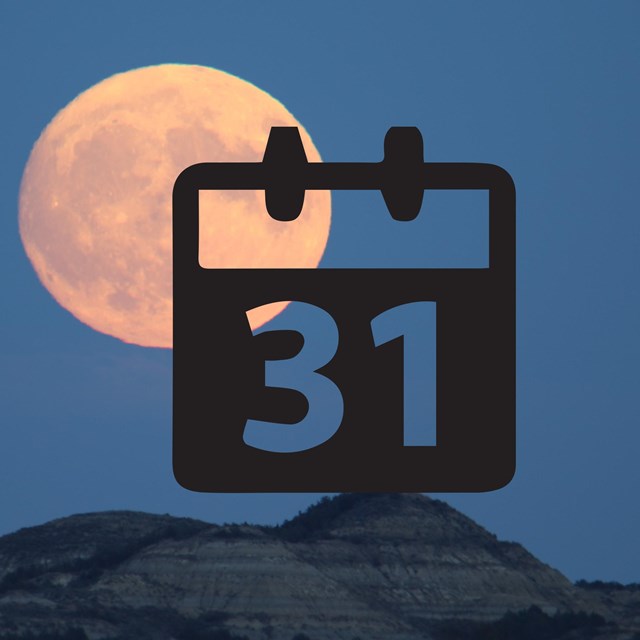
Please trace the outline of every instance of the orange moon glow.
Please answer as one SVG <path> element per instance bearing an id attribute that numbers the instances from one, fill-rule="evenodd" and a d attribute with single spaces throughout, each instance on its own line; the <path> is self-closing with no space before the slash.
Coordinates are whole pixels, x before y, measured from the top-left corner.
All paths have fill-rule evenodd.
<path id="1" fill-rule="evenodd" d="M 216 69 L 167 63 L 115 75 L 86 90 L 57 114 L 34 145 L 23 176 L 19 207 L 20 234 L 27 253 L 42 283 L 62 306 L 87 325 L 129 343 L 154 347 L 172 347 L 172 262 L 171 199 L 173 183 L 182 170 L 193 163 L 222 161 L 255 162 L 261 161 L 271 126 L 299 126 L 309 162 L 320 161 L 320 156 L 305 130 L 280 102 L 248 82 Z M 200 265 L 211 268 L 240 267 L 262 268 L 317 267 L 325 248 L 330 227 L 330 193 L 325 191 L 308 191 L 301 216 L 292 223 L 275 222 L 266 212 L 262 191 L 202 191 L 200 195 Z M 287 305 L 272 305 L 268 314 L 250 318 L 253 329 L 263 325 Z"/>

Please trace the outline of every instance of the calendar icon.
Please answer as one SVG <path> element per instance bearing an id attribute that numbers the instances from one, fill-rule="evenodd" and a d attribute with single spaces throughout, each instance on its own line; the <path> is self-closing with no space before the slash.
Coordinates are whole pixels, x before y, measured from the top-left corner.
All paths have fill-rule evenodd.
<path id="1" fill-rule="evenodd" d="M 262 163 L 202 163 L 186 168 L 175 182 L 173 199 L 174 346 L 173 361 L 173 468 L 177 481 L 189 490 L 211 492 L 443 492 L 495 490 L 509 483 L 515 471 L 515 189 L 510 175 L 501 168 L 491 164 L 424 162 L 422 136 L 416 127 L 392 127 L 385 136 L 383 161 L 370 163 L 308 163 L 296 127 L 273 127 Z M 411 225 L 416 216 L 429 216 L 429 205 L 422 206 L 424 193 L 433 190 L 486 190 L 489 195 L 488 265 L 481 268 L 429 268 L 207 269 L 199 265 L 199 191 L 204 190 L 244 190 L 265 191 L 265 214 L 286 223 L 301 215 L 306 190 L 380 190 L 395 225 Z M 435 387 L 429 412 L 416 410 L 429 390 L 408 392 L 407 360 L 420 358 L 400 331 L 393 332 L 395 318 L 407 311 L 432 314 L 435 321 Z M 312 337 L 297 329 L 252 331 L 246 313 L 262 305 L 293 300 L 305 306 L 326 330 L 324 356 L 311 355 L 305 350 Z M 425 442 L 408 442 L 407 431 L 432 419 L 432 439 Z M 332 402 L 319 408 L 307 379 L 322 385 Z M 296 362 L 300 368 L 289 383 L 276 372 Z M 292 435 L 285 445 L 271 435 L 285 431 Z"/>

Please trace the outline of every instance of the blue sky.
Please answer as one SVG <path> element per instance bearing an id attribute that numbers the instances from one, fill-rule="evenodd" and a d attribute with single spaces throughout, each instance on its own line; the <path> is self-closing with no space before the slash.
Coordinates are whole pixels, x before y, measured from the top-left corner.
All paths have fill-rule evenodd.
<path id="1" fill-rule="evenodd" d="M 4 82 L 0 186 L 0 276 L 3 295 L 0 317 L 0 534 L 75 512 L 124 508 L 191 516 L 213 521 L 277 522 L 307 506 L 319 496 L 304 494 L 231 495 L 192 494 L 177 486 L 171 472 L 171 354 L 165 351 L 134 347 L 92 331 L 59 307 L 38 281 L 22 249 L 17 229 L 17 196 L 22 172 L 33 143 L 54 114 L 82 91 L 114 73 L 151 64 L 178 62 L 211 66 L 242 77 L 277 97 L 306 127 L 326 161 L 374 161 L 381 158 L 383 134 L 392 125 L 417 125 L 423 132 L 426 160 L 491 162 L 505 167 L 515 179 L 518 197 L 518 471 L 511 485 L 495 493 L 440 496 L 503 538 L 521 542 L 540 558 L 573 578 L 640 581 L 637 546 L 640 537 L 638 388 L 640 384 L 640 256 L 640 219 L 637 198 L 640 96 L 640 5 L 636 2 L 357 2 L 343 3 L 161 2 L 126 3 L 4 3 L 0 12 L 0 62 Z M 391 238 L 385 226 L 370 223 L 380 206 L 378 194 L 345 193 L 334 197 L 334 223 L 326 260 L 332 266 L 399 266 L 421 248 L 408 237 Z M 452 259 L 472 260 L 482 246 L 482 227 L 459 219 L 456 227 L 439 226 L 444 238 L 460 238 Z M 448 206 L 444 195 L 432 205 Z"/>

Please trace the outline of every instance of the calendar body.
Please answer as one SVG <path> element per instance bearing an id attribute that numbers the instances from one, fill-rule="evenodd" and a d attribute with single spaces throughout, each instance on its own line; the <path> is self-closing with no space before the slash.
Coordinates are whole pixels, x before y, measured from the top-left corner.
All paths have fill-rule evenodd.
<path id="1" fill-rule="evenodd" d="M 217 492 L 383 492 L 488 491 L 507 485 L 515 472 L 515 190 L 508 174 L 494 165 L 424 163 L 421 174 L 424 189 L 486 189 L 489 193 L 489 267 L 466 269 L 203 269 L 198 263 L 198 190 L 222 187 L 232 171 L 229 164 L 215 163 L 191 166 L 179 177 L 174 190 L 174 323 L 173 456 L 174 473 L 179 483 L 190 490 Z M 285 453 L 262 450 L 244 442 L 247 421 L 267 414 L 294 430 L 300 397 L 265 385 L 265 362 L 288 354 L 286 342 L 259 340 L 252 333 L 246 313 L 257 306 L 282 301 L 299 301 L 319 308 L 332 317 L 340 335 L 334 356 L 317 371 L 339 388 L 344 408 L 339 427 L 330 439 L 306 450 Z M 372 333 L 372 320 L 389 309 L 415 302 L 434 302 L 436 317 L 436 440 L 433 446 L 407 446 L 403 440 L 404 422 L 402 344 L 398 341 L 379 347 Z"/>

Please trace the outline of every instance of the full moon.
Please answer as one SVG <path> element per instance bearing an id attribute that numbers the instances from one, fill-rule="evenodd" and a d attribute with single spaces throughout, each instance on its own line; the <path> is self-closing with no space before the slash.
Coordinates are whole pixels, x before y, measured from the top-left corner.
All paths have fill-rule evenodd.
<path id="1" fill-rule="evenodd" d="M 95 330 L 138 345 L 170 348 L 172 344 L 172 187 L 181 170 L 197 162 L 261 162 L 271 126 L 298 126 L 309 162 L 320 161 L 320 156 L 304 128 L 280 102 L 247 81 L 213 68 L 165 63 L 117 74 L 86 90 L 59 112 L 36 141 L 25 169 L 19 197 L 19 227 L 24 248 L 39 278 L 58 303 Z M 200 265 L 206 268 L 315 268 L 323 255 L 330 227 L 331 207 L 329 191 L 307 191 L 302 215 L 294 222 L 275 222 L 266 211 L 263 191 L 200 191 Z M 261 316 L 249 317 L 253 329 L 259 327 L 282 310 L 287 303 L 277 303 Z"/>

